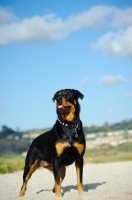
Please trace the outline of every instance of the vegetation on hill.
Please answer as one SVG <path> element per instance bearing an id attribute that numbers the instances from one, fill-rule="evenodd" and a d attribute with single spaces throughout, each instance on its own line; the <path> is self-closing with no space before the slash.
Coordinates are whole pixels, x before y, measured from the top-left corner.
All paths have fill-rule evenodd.
<path id="1" fill-rule="evenodd" d="M 103 125 L 102 126 L 96 125 L 88 126 L 90 127 L 85 126 L 84 129 L 85 134 L 95 133 L 102 132 L 109 132 L 121 130 L 128 130 L 132 129 L 132 120 L 125 120 L 119 123 L 115 123 L 111 124 L 106 123 Z"/>
<path id="2" fill-rule="evenodd" d="M 17 138 L 15 137 L 21 138 L 23 134 L 23 132 L 21 132 L 18 130 L 19 131 L 14 131 L 14 130 L 4 125 L 1 127 L 0 135 L 0 139 L 5 138 L 9 138 L 7 137 L 12 138 Z"/>
<path id="3" fill-rule="evenodd" d="M 23 134 L 41 134 L 46 132 L 52 128 L 43 128 L 41 129 L 32 129 L 24 131 Z"/>

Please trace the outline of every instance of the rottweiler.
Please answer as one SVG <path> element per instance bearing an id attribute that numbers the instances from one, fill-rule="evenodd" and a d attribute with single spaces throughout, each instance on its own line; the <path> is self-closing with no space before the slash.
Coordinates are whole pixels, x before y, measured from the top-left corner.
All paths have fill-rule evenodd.
<path id="1" fill-rule="evenodd" d="M 52 129 L 40 135 L 36 138 L 34 140 L 30 146 L 25 160 L 25 164 L 23 176 L 23 184 L 19 196 L 24 196 L 26 191 L 27 183 L 31 176 L 34 171 L 41 166 L 53 172 L 54 178 L 54 186 L 53 191 L 57 197 L 62 197 L 61 188 L 61 184 L 65 176 L 66 170 L 66 166 L 70 165 L 75 161 L 76 172 L 77 176 L 77 183 L 78 193 L 84 192 L 83 181 L 83 156 L 85 152 L 85 138 L 82 125 L 79 114 L 80 114 L 80 105 L 77 99 L 83 99 L 84 95 L 77 90 L 71 89 L 64 89 L 56 92 L 53 98 L 53 103 L 56 99 L 56 107 L 57 119 Z"/>

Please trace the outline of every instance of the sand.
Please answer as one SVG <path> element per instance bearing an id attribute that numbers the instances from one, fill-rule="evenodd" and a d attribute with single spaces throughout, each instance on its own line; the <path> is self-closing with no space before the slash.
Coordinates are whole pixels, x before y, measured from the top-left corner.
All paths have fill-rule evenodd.
<path id="1" fill-rule="evenodd" d="M 56 197 L 52 190 L 54 182 L 53 174 L 47 170 L 42 168 L 35 171 L 28 183 L 27 189 L 26 193 L 24 197 L 18 197 L 19 192 L 22 184 L 22 178 L 23 172 L 16 172 L 16 173 L 0 175 L 0 200 L 55 200 L 59 199 L 70 200 L 132 200 L 132 161 L 128 162 L 119 162 L 115 163 L 97 164 L 90 164 L 84 165 L 84 172 L 83 179 L 85 192 L 81 194 L 78 193 L 76 186 L 76 173 L 74 164 L 68 167 L 67 168 L 66 176 L 62 184 L 63 193 L 63 197 Z"/>

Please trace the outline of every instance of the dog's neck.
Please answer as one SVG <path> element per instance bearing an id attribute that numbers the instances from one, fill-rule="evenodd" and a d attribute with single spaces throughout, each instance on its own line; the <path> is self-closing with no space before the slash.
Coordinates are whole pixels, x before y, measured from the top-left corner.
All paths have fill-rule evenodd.
<path id="1" fill-rule="evenodd" d="M 62 123 L 63 126 L 70 127 L 68 126 L 78 128 L 80 123 L 80 119 L 79 119 L 74 122 L 67 123 L 64 121 L 62 121 L 58 116 L 58 119 L 57 119 L 61 125 Z"/>
<path id="2" fill-rule="evenodd" d="M 78 130 L 80 130 L 80 123 L 81 123 L 79 118 L 78 117 L 78 121 L 70 122 L 66 123 L 63 121 L 59 119 L 59 116 L 58 119 L 57 119 L 60 124 L 62 125 L 62 129 L 64 130 L 68 128 L 68 129 L 72 130 L 73 133 L 75 138 L 78 138 Z"/>

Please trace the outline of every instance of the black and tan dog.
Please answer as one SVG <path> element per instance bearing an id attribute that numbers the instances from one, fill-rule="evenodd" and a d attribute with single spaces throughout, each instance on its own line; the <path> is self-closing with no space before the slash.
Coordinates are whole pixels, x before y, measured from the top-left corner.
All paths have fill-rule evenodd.
<path id="1" fill-rule="evenodd" d="M 77 180 L 78 194 L 84 191 L 82 178 L 83 174 L 83 157 L 85 150 L 85 139 L 82 126 L 82 123 L 79 116 L 80 110 L 80 106 L 77 98 L 83 99 L 84 96 L 78 90 L 68 89 L 58 91 L 54 96 L 53 99 L 54 102 L 56 99 L 56 107 L 58 118 L 55 124 L 51 130 L 37 137 L 32 143 L 27 154 L 25 162 L 25 166 L 23 176 L 23 184 L 19 196 L 25 195 L 27 184 L 28 181 L 34 171 L 41 166 L 48 169 L 53 172 L 54 176 L 54 182 L 55 180 L 53 191 L 58 197 L 62 196 L 61 189 L 61 184 L 65 176 L 66 166 L 70 165 L 75 161 L 76 170 L 77 176 Z"/>

